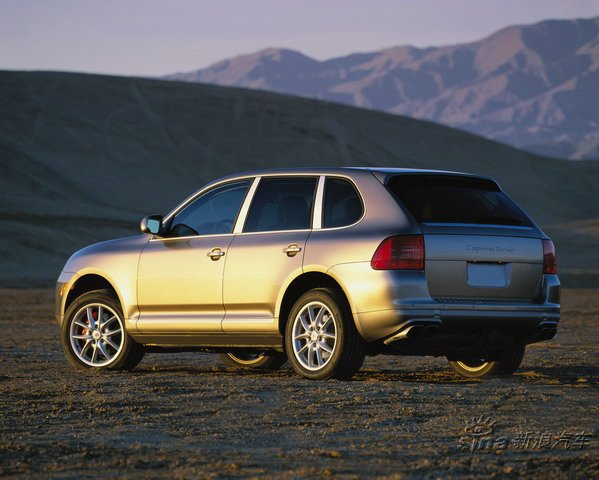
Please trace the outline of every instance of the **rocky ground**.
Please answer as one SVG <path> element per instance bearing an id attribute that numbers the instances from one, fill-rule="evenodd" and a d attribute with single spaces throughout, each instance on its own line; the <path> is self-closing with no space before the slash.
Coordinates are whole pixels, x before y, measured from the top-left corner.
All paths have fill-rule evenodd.
<path id="1" fill-rule="evenodd" d="M 0 301 L 0 474 L 9 478 L 129 477 L 168 478 L 283 478 L 316 477 L 363 478 L 482 477 L 595 478 L 599 477 L 599 397 L 597 388 L 599 373 L 599 290 L 565 290 L 561 325 L 555 340 L 529 347 L 522 367 L 513 378 L 494 378 L 482 381 L 463 380 L 453 375 L 443 359 L 388 357 L 369 358 L 355 381 L 307 381 L 295 376 L 288 366 L 273 374 L 230 371 L 212 354 L 147 355 L 135 371 L 127 373 L 78 372 L 72 369 L 63 356 L 58 340 L 58 328 L 52 317 L 52 292 L 44 290 L 1 290 Z"/>

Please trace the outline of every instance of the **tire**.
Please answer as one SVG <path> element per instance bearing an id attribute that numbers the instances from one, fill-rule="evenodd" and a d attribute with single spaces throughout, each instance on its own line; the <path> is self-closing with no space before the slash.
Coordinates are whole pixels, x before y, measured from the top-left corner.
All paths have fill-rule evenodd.
<path id="1" fill-rule="evenodd" d="M 257 352 L 243 351 L 239 350 L 219 354 L 222 361 L 230 367 L 237 369 L 252 369 L 270 371 L 278 370 L 280 368 L 287 362 L 287 358 L 284 353 L 276 352 Z"/>
<path id="2" fill-rule="evenodd" d="M 320 288 L 308 291 L 297 300 L 288 317 L 285 334 L 285 345 L 288 359 L 295 372 L 308 379 L 325 379 L 332 378 L 348 380 L 360 369 L 365 358 L 366 344 L 356 329 L 350 309 L 341 293 L 335 289 Z"/>
<path id="3" fill-rule="evenodd" d="M 143 346 L 133 340 L 126 331 L 121 305 L 114 293 L 110 290 L 94 290 L 78 297 L 67 309 L 61 327 L 61 342 L 67 358 L 71 364 L 80 369 L 115 370 L 131 370 L 142 360 L 144 354 Z M 98 316 L 103 319 L 103 323 L 97 324 Z"/>
<path id="4" fill-rule="evenodd" d="M 480 378 L 492 375 L 508 376 L 513 374 L 520 366 L 524 356 L 525 350 L 525 344 L 514 343 L 493 356 L 494 360 L 485 361 L 485 359 L 469 358 L 458 360 L 449 360 L 449 363 L 455 372 L 461 376 L 467 378 Z"/>

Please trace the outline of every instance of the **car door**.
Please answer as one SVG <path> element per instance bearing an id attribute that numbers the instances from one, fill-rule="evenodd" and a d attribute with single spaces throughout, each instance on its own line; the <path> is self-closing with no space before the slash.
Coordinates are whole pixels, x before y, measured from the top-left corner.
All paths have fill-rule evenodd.
<path id="1" fill-rule="evenodd" d="M 228 183 L 214 187 L 187 204 L 165 222 L 164 233 L 151 239 L 141 254 L 138 270 L 138 302 L 140 313 L 136 326 L 140 334 L 169 334 L 222 333 L 221 323 L 224 315 L 222 288 L 223 271 L 229 247 L 234 237 L 233 230 L 236 219 L 252 180 L 248 179 Z"/>
<path id="2" fill-rule="evenodd" d="M 312 215 L 317 180 L 316 176 L 261 177 L 250 206 L 242 232 L 237 234 L 229 247 L 223 282 L 223 295 L 226 313 L 223 322 L 223 331 L 233 334 L 277 334 L 278 323 L 274 316 L 276 302 L 281 288 L 288 279 L 301 273 L 306 241 L 311 231 Z"/>

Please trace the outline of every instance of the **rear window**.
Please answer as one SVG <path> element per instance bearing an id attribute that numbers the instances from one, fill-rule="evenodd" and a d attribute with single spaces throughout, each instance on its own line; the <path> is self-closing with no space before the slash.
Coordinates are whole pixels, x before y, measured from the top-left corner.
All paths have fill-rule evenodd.
<path id="1" fill-rule="evenodd" d="M 501 191 L 496 183 L 491 180 L 451 175 L 400 175 L 394 177 L 389 181 L 388 188 L 401 202 L 409 211 L 419 223 L 452 223 L 485 224 L 524 226 L 531 226 L 530 221 L 522 210 L 508 197 Z"/>

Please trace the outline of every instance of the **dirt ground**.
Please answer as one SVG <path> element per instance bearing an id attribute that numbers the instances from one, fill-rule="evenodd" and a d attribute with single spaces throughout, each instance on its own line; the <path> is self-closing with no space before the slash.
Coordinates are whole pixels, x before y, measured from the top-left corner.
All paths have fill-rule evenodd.
<path id="1" fill-rule="evenodd" d="M 379 478 L 518 477 L 525 475 L 541 478 L 599 478 L 599 346 L 599 290 L 566 290 L 563 299 L 562 322 L 556 339 L 529 347 L 520 371 L 513 378 L 478 381 L 462 380 L 453 375 L 443 359 L 408 357 L 370 357 L 354 381 L 308 381 L 295 376 L 288 366 L 273 374 L 228 371 L 215 354 L 148 354 L 135 371 L 114 373 L 79 372 L 72 369 L 64 357 L 58 342 L 58 327 L 52 319 L 52 292 L 44 290 L 1 290 L 0 301 L 0 476 L 46 478 L 102 477 L 189 478 L 296 478 L 300 477 Z"/>

